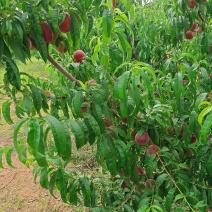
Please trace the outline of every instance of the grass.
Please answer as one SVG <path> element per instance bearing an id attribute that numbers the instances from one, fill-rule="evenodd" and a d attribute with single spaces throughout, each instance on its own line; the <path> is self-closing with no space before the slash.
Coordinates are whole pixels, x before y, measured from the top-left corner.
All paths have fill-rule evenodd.
<path id="1" fill-rule="evenodd" d="M 26 65 L 18 61 L 17 64 L 20 72 L 25 72 L 29 74 L 34 76 L 49 77 L 49 72 L 45 71 L 45 63 L 41 60 L 35 59 L 37 58 L 32 58 L 31 61 L 27 61 Z M 5 73 L 5 67 L 2 65 L 0 65 L 0 84 L 2 84 L 4 75 Z"/>

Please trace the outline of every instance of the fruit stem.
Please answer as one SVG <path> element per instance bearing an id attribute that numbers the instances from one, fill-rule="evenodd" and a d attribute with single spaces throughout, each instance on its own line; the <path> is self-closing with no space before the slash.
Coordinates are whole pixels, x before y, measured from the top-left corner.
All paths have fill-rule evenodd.
<path id="1" fill-rule="evenodd" d="M 48 59 L 50 62 L 51 63 L 65 76 L 71 81 L 74 82 L 76 82 L 76 85 L 79 87 L 81 87 L 81 85 L 77 79 L 75 78 L 68 72 L 59 64 L 48 54 Z"/>

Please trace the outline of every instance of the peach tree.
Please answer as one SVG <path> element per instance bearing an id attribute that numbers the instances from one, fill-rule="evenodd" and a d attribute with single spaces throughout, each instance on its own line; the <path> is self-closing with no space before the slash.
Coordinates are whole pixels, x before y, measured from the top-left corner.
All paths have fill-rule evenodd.
<path id="1" fill-rule="evenodd" d="M 130 0 L 103 0 L 65 1 L 51 0 L 13 1 L 1 0 L 0 5 L 0 57 L 5 69 L 2 91 L 9 100 L 2 103 L 2 115 L 8 124 L 14 124 L 13 146 L 0 147 L 0 167 L 3 168 L 2 157 L 5 156 L 8 165 L 13 167 L 11 157 L 13 151 L 17 152 L 19 160 L 27 166 L 33 166 L 35 179 L 39 177 L 41 186 L 47 189 L 54 197 L 55 189 L 59 191 L 61 198 L 65 203 L 77 205 L 81 202 L 95 212 L 102 211 L 205 211 L 212 207 L 212 65 L 212 33 L 211 29 L 212 1 L 195 0 L 175 1 L 156 0 L 151 2 Z M 79 151 L 84 145 L 90 145 L 94 150 L 96 161 L 104 169 L 105 177 L 80 175 L 69 166 L 73 159 L 73 146 Z M 33 55 L 39 56 L 55 73 L 56 80 L 44 81 L 18 69 L 16 62 L 26 63 Z M 15 124 L 11 116 L 11 104 L 15 105 L 15 112 L 18 120 Z"/>

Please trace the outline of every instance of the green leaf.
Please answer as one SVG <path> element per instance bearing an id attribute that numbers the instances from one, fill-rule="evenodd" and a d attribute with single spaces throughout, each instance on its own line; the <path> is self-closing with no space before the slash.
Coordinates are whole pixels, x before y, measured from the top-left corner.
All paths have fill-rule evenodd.
<path id="1" fill-rule="evenodd" d="M 109 171 L 112 175 L 116 175 L 117 173 L 118 168 L 117 167 L 116 156 L 115 155 L 111 155 L 111 158 L 110 156 L 106 162 L 107 162 L 107 167 Z"/>
<path id="2" fill-rule="evenodd" d="M 175 194 L 175 188 L 171 188 L 173 189 L 170 189 L 166 197 L 165 207 L 167 211 L 168 212 L 172 211 L 171 210 L 171 207 L 173 203 L 173 199 Z"/>
<path id="3" fill-rule="evenodd" d="M 99 136 L 101 133 L 100 128 L 96 120 L 91 114 L 87 113 L 85 115 L 85 122 L 88 123 L 96 135 L 97 136 Z"/>
<path id="4" fill-rule="evenodd" d="M 46 11 L 48 11 L 49 0 L 41 0 L 41 4 Z"/>
<path id="5" fill-rule="evenodd" d="M 211 175 L 212 175 L 212 153 L 211 153 L 208 159 L 207 168 L 208 173 Z"/>
<path id="6" fill-rule="evenodd" d="M 0 35 L 0 58 L 1 58 L 4 52 L 4 46 L 5 44 L 3 39 Z"/>
<path id="7" fill-rule="evenodd" d="M 185 197 L 185 195 L 183 194 L 179 194 L 175 197 L 174 202 L 175 202 L 181 199 L 184 199 Z"/>
<path id="8" fill-rule="evenodd" d="M 36 183 L 37 178 L 41 171 L 41 167 L 37 166 L 35 166 L 33 170 L 34 180 L 35 185 Z"/>
<path id="9" fill-rule="evenodd" d="M 85 0 L 85 8 L 87 11 L 92 4 L 93 0 Z"/>
<path id="10" fill-rule="evenodd" d="M 28 86 L 29 86 L 32 93 L 32 97 L 34 106 L 37 112 L 40 113 L 40 112 L 42 105 L 42 97 L 40 91 L 37 87 L 32 84 L 28 84 Z"/>
<path id="11" fill-rule="evenodd" d="M 27 137 L 27 142 L 32 149 L 36 152 L 38 151 L 38 148 L 40 140 L 40 125 L 38 120 L 36 119 L 31 118 L 28 123 L 29 131 Z"/>
<path id="12" fill-rule="evenodd" d="M 71 182 L 70 183 L 70 184 L 68 188 L 68 197 L 67 197 L 70 203 L 76 205 L 77 205 L 78 201 L 77 192 L 78 188 L 78 184 L 79 184 L 78 180 L 74 179 L 76 180 L 74 180 Z"/>
<path id="13" fill-rule="evenodd" d="M 59 120 L 58 120 L 54 117 L 50 115 L 47 115 L 45 118 L 46 121 L 50 127 L 53 135 L 56 148 L 59 156 L 65 156 L 66 154 L 66 134 L 64 130 L 63 126 L 60 122 Z"/>
<path id="14" fill-rule="evenodd" d="M 88 25 L 86 29 L 85 30 L 85 35 L 88 36 L 91 32 L 93 28 L 94 23 L 93 16 L 88 14 L 87 19 L 88 17 L 88 24 L 86 25 Z"/>
<path id="15" fill-rule="evenodd" d="M 129 43 L 125 37 L 124 39 L 124 35 L 119 34 L 121 33 L 115 33 L 117 34 L 119 39 L 118 39 L 121 45 L 124 56 L 125 59 L 127 57 L 128 60 L 130 60 L 132 56 L 132 49 Z"/>
<path id="16" fill-rule="evenodd" d="M 52 26 L 55 31 L 59 32 L 60 31 L 58 25 L 59 10 L 59 8 L 54 8 L 52 11 L 51 18 L 50 16 L 51 20 Z"/>
<path id="17" fill-rule="evenodd" d="M 75 118 L 82 117 L 82 112 L 81 108 L 82 104 L 82 93 L 78 91 L 77 91 L 74 96 L 72 100 L 72 111 Z"/>
<path id="18" fill-rule="evenodd" d="M 29 120 L 28 119 L 30 118 L 26 117 L 24 118 L 23 118 L 16 123 L 13 134 L 13 138 L 14 146 L 18 154 L 19 158 L 20 161 L 23 162 L 24 162 L 24 156 L 20 148 L 20 145 L 18 141 L 18 134 L 20 129 L 25 122 Z"/>
<path id="19" fill-rule="evenodd" d="M 64 130 L 66 138 L 66 149 L 65 156 L 62 158 L 65 160 L 67 160 L 71 158 L 72 151 L 71 142 L 71 138 L 68 126 L 66 124 L 62 123 L 63 125 Z"/>
<path id="20" fill-rule="evenodd" d="M 26 56 L 24 51 L 22 41 L 20 43 L 20 40 L 16 38 L 11 38 L 8 42 L 9 45 L 12 50 L 12 51 L 16 57 L 18 59 L 23 63 L 25 63 Z"/>
<path id="21" fill-rule="evenodd" d="M 35 42 L 36 46 L 36 47 L 40 53 L 40 54 L 42 58 L 45 62 L 47 61 L 48 53 L 47 46 L 46 42 L 45 42 L 42 34 L 42 30 L 39 23 L 40 23 L 40 22 L 37 16 L 35 15 L 33 15 L 33 25 L 31 31 L 31 35 Z"/>
<path id="22" fill-rule="evenodd" d="M 124 208 L 126 212 L 133 212 L 134 211 L 129 205 L 125 204 L 124 203 Z"/>
<path id="23" fill-rule="evenodd" d="M 87 140 L 89 136 L 89 131 L 84 121 L 80 120 L 76 120 L 76 121 L 82 130 L 85 136 L 85 140 L 87 143 Z"/>
<path id="24" fill-rule="evenodd" d="M 104 36 L 109 37 L 110 37 L 112 25 L 112 12 L 111 14 L 110 10 L 106 9 L 103 11 L 102 23 L 103 33 Z"/>
<path id="25" fill-rule="evenodd" d="M 47 167 L 48 165 L 48 163 L 47 163 L 45 155 L 42 154 L 38 152 L 35 152 L 34 156 L 37 162 L 40 167 Z"/>
<path id="26" fill-rule="evenodd" d="M 4 152 L 5 148 L 0 148 L 0 168 L 5 168 L 3 166 L 2 159 Z"/>
<path id="27" fill-rule="evenodd" d="M 51 173 L 49 183 L 49 191 L 51 195 L 55 198 L 58 198 L 54 196 L 54 191 L 57 178 L 57 171 L 55 171 Z"/>
<path id="28" fill-rule="evenodd" d="M 15 168 L 12 164 L 12 159 L 11 161 L 12 152 L 15 150 L 13 148 L 7 147 L 5 149 L 5 155 L 7 163 L 9 166 Z"/>
<path id="29" fill-rule="evenodd" d="M 28 39 L 26 29 L 24 23 L 22 22 L 22 18 L 21 20 L 16 14 L 14 17 L 14 22 L 16 26 L 17 29 L 16 29 L 20 42 L 20 44 L 21 42 L 23 46 L 23 50 L 25 53 L 26 54 L 25 57 L 27 56 L 30 59 L 31 58 L 30 51 L 28 44 Z"/>
<path id="30" fill-rule="evenodd" d="M 75 50 L 79 49 L 80 45 L 80 25 L 78 21 L 78 17 L 77 19 L 76 14 L 72 14 L 74 13 L 70 14 L 71 20 L 71 25 L 70 32 L 73 45 L 73 49 Z"/>
<path id="31" fill-rule="evenodd" d="M 209 51 L 210 49 L 210 43 L 211 45 L 210 37 L 206 35 L 204 35 L 204 36 L 201 43 L 201 50 L 202 54 L 203 54 Z"/>
<path id="32" fill-rule="evenodd" d="M 114 93 L 114 97 L 121 100 L 126 100 L 127 98 L 127 90 L 126 92 L 129 77 L 130 73 L 128 70 L 127 72 L 123 72 L 125 73 L 123 74 L 119 77 L 117 79 L 114 85 L 113 92 Z"/>
<path id="33" fill-rule="evenodd" d="M 14 123 L 11 118 L 10 115 L 10 108 L 11 102 L 7 101 L 3 103 L 2 106 L 2 113 L 5 120 L 8 124 L 14 124 Z"/>
<path id="34" fill-rule="evenodd" d="M 49 183 L 48 182 L 48 175 L 47 168 L 46 167 L 42 167 L 41 169 L 40 178 L 40 183 L 41 187 L 46 188 L 48 188 Z"/>
<path id="35" fill-rule="evenodd" d="M 100 149 L 103 156 L 103 157 L 107 159 L 109 157 L 109 153 L 110 149 L 108 145 L 107 138 L 104 136 L 103 135 L 100 141 L 100 145 L 99 143 L 100 147 Z"/>
<path id="36" fill-rule="evenodd" d="M 204 117 L 212 111 L 212 105 L 210 106 L 209 106 L 203 109 L 199 115 L 198 118 L 198 122 L 200 125 L 201 127 L 202 125 L 202 124 Z"/>
<path id="37" fill-rule="evenodd" d="M 60 169 L 59 169 L 57 173 L 57 177 L 58 179 L 56 183 L 57 187 L 60 192 L 61 197 L 64 203 L 65 202 L 66 204 L 67 200 L 67 177 L 64 171 Z"/>
<path id="38" fill-rule="evenodd" d="M 84 144 L 85 146 L 86 141 L 85 143 L 85 136 L 83 131 L 80 126 L 76 121 L 72 120 L 68 120 L 67 122 L 73 133 L 75 137 L 76 145 L 77 149 L 81 148 Z"/>
<path id="39" fill-rule="evenodd" d="M 208 140 L 207 141 L 207 136 L 208 136 L 210 131 L 212 128 L 212 112 L 210 112 L 205 119 L 205 120 L 202 126 L 201 127 L 200 133 L 203 137 L 204 141 L 207 142 Z"/>
<path id="40" fill-rule="evenodd" d="M 120 112 L 122 117 L 124 118 L 128 117 L 128 103 L 127 99 L 125 100 L 121 100 L 120 103 Z"/>
<path id="41" fill-rule="evenodd" d="M 96 103 L 92 103 L 92 114 L 96 120 L 97 121 L 102 133 L 104 133 L 105 129 L 105 125 L 102 116 L 103 118 L 103 113 L 100 105 Z"/>
<path id="42" fill-rule="evenodd" d="M 164 212 L 162 208 L 156 205 L 151 205 L 151 207 L 150 207 L 152 212 L 153 212 L 152 208 L 153 209 L 157 209 L 158 210 L 154 210 L 155 212 L 160 211 L 160 212 Z"/>
<path id="43" fill-rule="evenodd" d="M 182 75 L 181 73 L 177 73 L 175 76 L 173 84 L 173 89 L 177 98 L 178 99 L 179 99 L 183 91 L 183 82 Z"/>
<path id="44" fill-rule="evenodd" d="M 198 112 L 199 106 L 202 101 L 204 101 L 207 95 L 207 93 L 203 93 L 199 95 L 196 100 L 195 105 L 195 111 Z"/>
<path id="45" fill-rule="evenodd" d="M 19 90 L 20 90 L 21 84 L 20 75 L 19 70 L 16 64 L 12 59 L 7 58 L 3 59 L 6 61 L 6 72 L 7 70 L 6 75 L 8 80 L 10 84 Z"/>
<path id="46" fill-rule="evenodd" d="M 126 157 L 124 153 L 124 151 L 121 147 L 117 145 L 115 148 L 116 148 L 116 152 L 115 152 L 118 159 L 118 163 L 120 167 L 124 167 L 125 165 Z"/>
<path id="47" fill-rule="evenodd" d="M 31 108 L 31 103 L 30 96 L 27 94 L 25 94 L 23 98 L 23 105 L 26 112 L 28 116 L 30 116 Z"/>
<path id="48" fill-rule="evenodd" d="M 80 178 L 81 186 L 82 193 L 84 201 L 84 206 L 89 207 L 90 207 L 91 201 L 90 203 L 91 196 L 91 192 L 90 185 L 89 181 L 88 181 L 84 178 Z"/>
<path id="49" fill-rule="evenodd" d="M 148 205 L 143 205 L 140 207 L 139 208 L 137 211 L 138 212 L 147 212 L 149 207 Z"/>
<path id="50" fill-rule="evenodd" d="M 156 183 L 157 187 L 160 187 L 164 181 L 164 179 L 165 181 L 168 176 L 168 175 L 164 173 L 160 175 L 159 175 L 157 179 L 156 178 Z"/>

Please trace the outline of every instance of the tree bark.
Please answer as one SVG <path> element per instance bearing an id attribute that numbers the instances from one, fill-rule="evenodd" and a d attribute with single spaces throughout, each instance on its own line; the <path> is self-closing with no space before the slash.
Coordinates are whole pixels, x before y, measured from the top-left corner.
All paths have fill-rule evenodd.
<path id="1" fill-rule="evenodd" d="M 75 82 L 78 87 L 82 87 L 81 86 L 78 80 L 75 78 L 67 71 L 59 64 L 48 54 L 48 59 L 60 72 L 70 80 L 70 81 Z"/>

